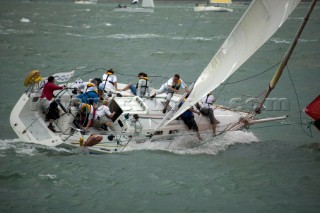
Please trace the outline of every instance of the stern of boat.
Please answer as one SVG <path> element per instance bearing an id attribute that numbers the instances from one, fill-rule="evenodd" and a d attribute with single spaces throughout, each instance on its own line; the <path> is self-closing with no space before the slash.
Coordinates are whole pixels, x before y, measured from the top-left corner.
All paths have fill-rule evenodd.
<path id="1" fill-rule="evenodd" d="M 39 104 L 40 93 L 36 92 L 25 92 L 20 98 L 16 104 L 11 112 L 10 117 L 10 123 L 12 128 L 21 140 L 21 141 L 26 142 L 40 144 L 48 146 L 56 146 L 62 143 L 61 138 L 57 136 L 52 132 L 48 129 L 43 117 Z"/>

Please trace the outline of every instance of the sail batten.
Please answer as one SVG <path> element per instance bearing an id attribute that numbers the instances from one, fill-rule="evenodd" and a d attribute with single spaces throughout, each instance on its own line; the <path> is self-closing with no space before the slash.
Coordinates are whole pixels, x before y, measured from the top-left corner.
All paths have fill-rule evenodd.
<path id="1" fill-rule="evenodd" d="M 177 112 L 165 125 L 175 119 L 186 110 L 204 97 L 208 93 L 212 91 L 227 79 L 247 60 L 273 35 L 288 17 L 300 1 L 301 0 L 257 0 L 252 2 L 245 13 L 239 21 L 226 40 L 210 62 L 195 82 L 194 88 L 190 94 L 188 100 L 184 104 Z"/>

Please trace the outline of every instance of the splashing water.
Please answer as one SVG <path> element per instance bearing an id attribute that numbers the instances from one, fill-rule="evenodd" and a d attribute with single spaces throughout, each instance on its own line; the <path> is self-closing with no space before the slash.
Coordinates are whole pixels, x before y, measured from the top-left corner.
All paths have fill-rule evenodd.
<path id="1" fill-rule="evenodd" d="M 52 147 L 44 146 L 36 144 L 20 142 L 22 141 L 19 139 L 3 139 L 5 140 L 0 140 L 0 156 L 6 156 L 5 152 L 12 152 L 18 155 L 27 156 L 42 156 L 60 154 L 72 154 L 73 152 L 72 150 L 64 149 L 65 148 Z"/>
<path id="2" fill-rule="evenodd" d="M 220 136 L 214 138 L 209 134 L 203 136 L 204 141 L 199 141 L 195 135 L 191 136 L 189 135 L 185 136 L 179 136 L 172 140 L 152 141 L 147 141 L 143 143 L 135 143 L 133 142 L 126 147 L 123 151 L 146 150 L 151 150 L 166 151 L 171 152 L 177 154 L 203 154 L 216 155 L 225 150 L 231 145 L 238 144 L 249 144 L 253 142 L 259 142 L 258 138 L 251 132 L 239 131 L 235 131 L 233 132 L 228 132 Z"/>

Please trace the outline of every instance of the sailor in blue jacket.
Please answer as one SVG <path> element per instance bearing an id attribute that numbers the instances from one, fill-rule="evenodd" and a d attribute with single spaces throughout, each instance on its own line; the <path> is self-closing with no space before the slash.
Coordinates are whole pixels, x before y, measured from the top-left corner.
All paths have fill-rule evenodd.
<path id="1" fill-rule="evenodd" d="M 77 96 L 76 97 L 81 100 L 82 103 L 86 103 L 92 105 L 96 105 L 99 99 L 99 97 L 96 89 L 94 84 L 88 82 L 86 90 L 84 93 Z"/>

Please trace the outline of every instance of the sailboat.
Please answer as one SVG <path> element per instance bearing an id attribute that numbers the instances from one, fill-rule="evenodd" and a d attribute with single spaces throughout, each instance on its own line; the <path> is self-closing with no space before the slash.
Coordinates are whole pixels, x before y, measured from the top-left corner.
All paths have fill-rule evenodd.
<path id="1" fill-rule="evenodd" d="M 232 0 L 208 0 L 207 3 L 208 4 L 196 4 L 194 7 L 194 11 L 197 12 L 206 11 L 223 12 L 231 12 L 234 10 L 231 8 L 226 6 L 232 4 Z"/>
<path id="2" fill-rule="evenodd" d="M 138 5 L 139 1 L 132 1 L 132 4 L 137 6 L 122 6 L 120 3 L 114 10 L 114 11 L 121 12 L 138 12 L 153 13 L 154 11 L 154 1 L 152 0 L 142 0 L 142 2 L 141 6 Z"/>
<path id="3" fill-rule="evenodd" d="M 22 95 L 12 110 L 10 117 L 10 125 L 19 137 L 21 141 L 49 146 L 76 147 L 81 146 L 83 140 L 87 140 L 91 134 L 98 134 L 103 136 L 103 140 L 95 146 L 86 147 L 90 152 L 105 153 L 121 152 L 129 146 L 131 142 L 140 143 L 150 140 L 160 140 L 175 137 L 182 134 L 190 134 L 182 120 L 177 119 L 181 114 L 195 104 L 207 94 L 212 91 L 224 82 L 268 40 L 278 30 L 298 4 L 298 0 L 280 0 L 276 1 L 264 0 L 257 0 L 252 2 L 244 14 L 213 58 L 192 86 L 189 96 L 178 110 L 178 106 L 187 94 L 175 94 L 170 103 L 171 110 L 165 114 L 162 113 L 165 95 L 161 94 L 152 99 L 136 96 L 128 96 L 123 92 L 119 95 L 114 94 L 110 99 L 109 109 L 115 113 L 112 126 L 106 131 L 90 128 L 90 134 L 85 134 L 74 123 L 79 109 L 71 103 L 75 96 L 72 91 L 79 81 L 71 81 L 74 71 L 67 73 L 59 73 L 55 74 L 56 79 L 62 84 L 68 87 L 55 93 L 56 99 L 60 109 L 60 118 L 55 121 L 54 125 L 59 131 L 54 133 L 47 126 L 44 113 L 39 105 L 39 100 L 46 77 L 42 78 L 39 71 L 31 71 L 23 83 L 29 88 Z M 225 106 L 215 105 L 214 114 L 220 122 L 217 126 L 217 134 L 241 129 L 257 123 L 268 122 L 286 119 L 286 115 L 282 116 L 258 119 L 257 115 L 263 111 L 263 105 L 271 91 L 276 85 L 289 59 L 316 2 L 313 0 L 307 14 L 281 64 L 265 90 L 264 94 L 255 108 L 248 112 L 231 109 Z M 200 133 L 204 135 L 211 132 L 209 120 L 203 116 L 195 114 L 195 119 L 199 127 Z M 125 84 L 118 83 L 118 89 L 124 88 Z"/>

